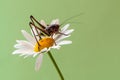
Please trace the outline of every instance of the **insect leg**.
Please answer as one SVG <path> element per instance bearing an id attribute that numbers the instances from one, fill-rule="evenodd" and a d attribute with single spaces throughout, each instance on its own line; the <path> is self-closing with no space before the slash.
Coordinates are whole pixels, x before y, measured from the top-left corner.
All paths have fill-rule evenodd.
<path id="1" fill-rule="evenodd" d="M 31 15 L 30 18 L 33 24 L 34 24 L 34 21 L 41 27 L 44 29 L 45 29 L 45 26 L 44 26 L 39 22 Z"/>
<path id="2" fill-rule="evenodd" d="M 31 23 L 30 21 L 29 25 L 32 31 L 36 41 L 38 45 L 39 46 L 40 46 L 40 45 L 37 39 L 34 31 L 33 30 L 32 25 L 31 27 Z M 41 49 L 39 47 L 37 48 Z"/>
<path id="3" fill-rule="evenodd" d="M 29 23 L 32 27 L 33 25 L 36 31 L 39 36 L 39 39 L 41 39 L 40 34 L 37 29 L 35 25 L 31 22 Z M 35 36 L 36 36 L 36 35 L 35 34 Z"/>
<path id="4" fill-rule="evenodd" d="M 29 23 L 32 25 L 37 29 L 41 31 L 48 36 L 50 36 L 50 35 L 47 31 L 43 29 L 38 27 L 32 23 Z M 39 33 L 38 35 L 40 35 Z"/>
<path id="5" fill-rule="evenodd" d="M 57 34 L 59 34 L 63 35 L 68 36 L 68 34 L 60 33 L 62 32 L 57 32 Z"/>

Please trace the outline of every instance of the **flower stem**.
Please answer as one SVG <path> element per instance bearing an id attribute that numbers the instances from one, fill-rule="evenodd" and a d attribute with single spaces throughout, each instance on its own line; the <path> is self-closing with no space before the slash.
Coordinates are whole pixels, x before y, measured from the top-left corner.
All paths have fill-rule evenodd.
<path id="1" fill-rule="evenodd" d="M 64 80 L 64 78 L 57 64 L 50 51 L 48 51 L 48 54 L 54 65 L 61 79 L 62 80 Z"/>

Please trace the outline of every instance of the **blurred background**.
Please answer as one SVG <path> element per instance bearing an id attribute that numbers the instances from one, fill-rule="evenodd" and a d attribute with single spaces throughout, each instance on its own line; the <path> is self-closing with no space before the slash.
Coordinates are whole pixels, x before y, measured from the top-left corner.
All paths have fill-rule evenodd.
<path id="1" fill-rule="evenodd" d="M 72 29 L 76 29 L 75 30 L 72 34 L 72 35 L 69 39 L 73 41 L 73 44 L 64 46 L 59 50 L 52 50 L 52 53 L 63 74 L 65 78 L 65 80 L 120 80 L 120 1 L 118 0 L 0 0 L 0 46 L 0 80 L 60 80 L 59 76 L 56 71 L 52 63 L 47 54 L 44 55 L 44 57 L 41 69 L 37 72 L 35 72 L 34 67 L 35 62 L 36 58 L 29 57 L 25 59 L 24 58 L 19 56 L 20 55 L 12 55 L 12 53 L 15 49 L 13 47 L 14 44 L 16 44 L 15 40 L 20 39 L 25 39 L 21 33 L 21 29 L 27 30 L 29 32 L 30 29 L 28 24 L 30 20 L 28 16 L 33 15 L 38 20 L 44 19 L 42 20 L 44 20 L 49 24 L 52 19 L 54 19 L 59 18 L 61 23 L 66 19 L 72 16 L 74 16 L 78 14 L 83 13 L 83 15 L 81 15 L 68 21 L 68 24 L 70 21 L 71 26 L 68 28 Z"/>

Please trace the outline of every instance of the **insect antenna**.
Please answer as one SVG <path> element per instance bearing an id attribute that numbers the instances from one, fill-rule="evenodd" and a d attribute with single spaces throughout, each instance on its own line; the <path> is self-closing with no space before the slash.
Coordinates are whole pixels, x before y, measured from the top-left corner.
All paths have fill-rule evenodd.
<path id="1" fill-rule="evenodd" d="M 45 29 L 45 26 L 44 26 L 39 22 L 31 15 L 30 18 L 33 24 L 35 25 L 34 21 L 41 27 L 44 29 Z"/>
<path id="2" fill-rule="evenodd" d="M 60 24 L 60 26 L 64 24 L 68 21 L 79 16 L 83 15 L 85 13 L 81 13 L 74 16 L 72 16 L 66 19 L 61 23 L 63 24 Z M 75 22 L 72 22 L 72 23 L 76 23 Z M 77 23 L 78 23 L 80 22 L 76 22 Z"/>

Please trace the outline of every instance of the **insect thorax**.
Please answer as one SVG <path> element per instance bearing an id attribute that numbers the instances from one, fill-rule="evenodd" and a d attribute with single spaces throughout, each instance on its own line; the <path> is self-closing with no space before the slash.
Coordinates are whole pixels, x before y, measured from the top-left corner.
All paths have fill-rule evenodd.
<path id="1" fill-rule="evenodd" d="M 58 24 L 54 24 L 49 26 L 46 28 L 46 31 L 50 34 L 57 33 L 59 30 L 59 25 Z"/>

